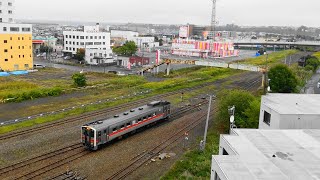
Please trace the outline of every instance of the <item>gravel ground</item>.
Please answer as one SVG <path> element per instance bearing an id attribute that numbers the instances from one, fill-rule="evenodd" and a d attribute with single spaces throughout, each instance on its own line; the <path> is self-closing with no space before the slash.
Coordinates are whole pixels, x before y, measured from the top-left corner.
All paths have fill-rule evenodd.
<path id="1" fill-rule="evenodd" d="M 121 164 L 128 162 L 132 158 L 147 149 L 154 146 L 155 142 L 159 142 L 166 137 L 168 137 L 170 132 L 174 132 L 178 126 L 184 123 L 184 118 L 168 123 L 164 123 L 158 126 L 146 130 L 142 132 L 118 142 L 104 148 L 100 151 L 91 154 L 74 162 L 67 166 L 62 167 L 53 172 L 54 173 L 58 174 L 69 169 L 80 172 L 81 175 L 88 176 L 88 179 L 104 179 L 117 170 L 121 168 Z M 79 142 L 79 130 L 82 123 L 78 122 L 73 124 L 71 123 L 64 127 L 57 129 L 51 129 L 41 134 L 37 133 L 32 135 L 26 136 L 22 139 L 16 138 L 9 141 L 2 141 L 0 148 L 0 167 L 2 167 L 48 152 L 60 148 L 65 147 L 75 142 Z M 164 163 L 164 168 L 159 169 L 159 173 L 162 174 L 170 167 L 167 163 L 171 164 L 184 152 L 179 150 L 180 145 L 178 141 L 177 145 L 172 145 L 173 149 L 170 151 L 176 153 L 177 155 L 167 161 L 159 162 L 161 166 Z M 248 76 L 254 78 L 258 74 L 252 73 L 245 73 L 232 79 L 237 83 L 249 80 Z M 146 173 L 142 173 L 142 177 L 153 177 L 154 172 L 158 172 L 158 168 L 152 165 L 155 169 Z M 12 176 L 0 177 L 0 179 L 14 179 Z M 225 88 L 222 86 L 216 88 L 218 89 Z M 139 172 L 136 177 L 139 178 Z M 202 114 L 206 111 L 198 113 Z M 177 146 L 177 150 L 174 149 Z"/>

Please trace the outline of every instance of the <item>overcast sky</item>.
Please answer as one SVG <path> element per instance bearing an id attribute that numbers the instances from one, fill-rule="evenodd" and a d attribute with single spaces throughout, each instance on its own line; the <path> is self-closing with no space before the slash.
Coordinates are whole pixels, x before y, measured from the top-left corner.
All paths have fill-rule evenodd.
<path id="1" fill-rule="evenodd" d="M 125 23 L 129 22 L 138 23 L 171 24 L 184 24 L 189 23 L 203 25 L 210 24 L 212 3 L 211 0 L 16 0 L 16 19 L 52 20 L 81 21 L 104 22 L 114 22 Z M 320 0 L 306 0 L 302 1 L 294 0 L 217 0 L 217 19 L 220 24 L 227 24 L 234 23 L 240 25 L 264 25 L 287 26 L 297 26 L 304 25 L 316 27 L 320 27 Z"/>

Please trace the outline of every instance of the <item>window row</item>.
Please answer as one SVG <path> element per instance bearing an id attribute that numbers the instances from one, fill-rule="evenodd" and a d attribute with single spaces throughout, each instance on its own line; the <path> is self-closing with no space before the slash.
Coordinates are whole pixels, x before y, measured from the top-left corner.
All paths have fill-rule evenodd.
<path id="1" fill-rule="evenodd" d="M 12 2 L 7 2 L 9 3 L 6 5 L 11 6 L 14 4 Z M 0 2 L 0 6 L 2 6 L 2 2 Z"/>
<path id="2" fill-rule="evenodd" d="M 13 14 L 13 11 L 12 10 L 8 10 L 8 14 Z M 0 10 L 0 14 L 4 13 L 2 12 L 4 11 Z"/>
<path id="3" fill-rule="evenodd" d="M 75 48 L 69 47 L 65 47 L 66 50 L 71 51 L 77 51 L 82 48 Z M 100 50 L 106 50 L 106 48 L 100 48 Z"/>
<path id="4" fill-rule="evenodd" d="M 10 32 L 20 32 L 20 29 L 19 27 L 10 27 L 9 30 L 10 28 Z M 21 27 L 21 31 L 24 32 L 31 32 L 31 28 L 27 27 L 23 27 L 22 29 Z M 3 31 L 6 32 L 8 31 L 8 28 L 7 27 L 3 27 Z M 0 18 L 0 22 L 2 22 L 2 19 L 1 21 L 2 18 Z M 31 38 L 30 39 L 31 41 Z"/>
<path id="5" fill-rule="evenodd" d="M 104 57 L 102 56 L 107 57 L 109 55 L 110 56 L 114 55 L 111 53 L 107 54 L 99 53 L 100 54 L 96 53 L 90 53 L 90 56 L 95 56 L 99 55 L 99 57 Z"/>
<path id="6" fill-rule="evenodd" d="M 74 36 L 70 35 L 65 35 L 66 40 L 67 38 L 72 39 L 104 39 L 107 37 L 103 36 L 78 36 L 72 35 Z"/>
<path id="7" fill-rule="evenodd" d="M 18 46 L 18 49 L 28 49 L 27 48 L 27 46 Z M 4 52 L 7 53 L 8 51 L 8 49 L 4 49 Z M 11 49 L 13 49 L 12 45 L 10 48 Z M 31 49 L 31 46 L 29 46 L 29 49 Z M 25 47 L 26 47 L 26 48 L 25 48 Z"/>
<path id="8" fill-rule="evenodd" d="M 77 42 L 65 41 L 65 44 L 76 45 L 106 45 L 106 42 L 85 42 L 87 43 L 81 42 Z"/>
<path id="9" fill-rule="evenodd" d="M 116 127 L 112 128 L 112 132 L 118 132 L 116 131 L 121 130 L 125 128 L 126 127 L 128 127 L 132 125 L 137 124 L 144 121 L 148 120 L 148 119 L 157 115 L 156 113 L 152 113 L 154 114 L 150 114 L 138 119 L 139 120 L 133 121 L 131 121 Z"/>
<path id="10" fill-rule="evenodd" d="M 19 58 L 25 58 L 25 55 L 18 55 Z M 11 55 L 11 59 L 15 58 L 13 57 L 15 56 Z M 5 61 L 10 61 L 7 59 L 5 59 Z M 31 53 L 30 56 L 31 57 L 32 57 Z"/>
<path id="11" fill-rule="evenodd" d="M 18 37 L 17 40 L 25 40 L 25 38 L 23 37 Z M 4 43 L 8 43 L 8 40 L 4 40 Z M 10 40 L 13 40 L 12 36 L 11 38 L 10 36 Z M 31 37 L 29 37 L 29 40 L 31 40 Z"/>

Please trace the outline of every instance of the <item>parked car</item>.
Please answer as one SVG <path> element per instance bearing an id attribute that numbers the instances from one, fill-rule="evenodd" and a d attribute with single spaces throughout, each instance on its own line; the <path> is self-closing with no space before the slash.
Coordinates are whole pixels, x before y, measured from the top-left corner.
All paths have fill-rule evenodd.
<path id="1" fill-rule="evenodd" d="M 318 88 L 320 88 L 320 82 L 318 82 L 317 85 Z"/>
<path id="2" fill-rule="evenodd" d="M 72 58 L 70 56 L 66 56 L 65 55 L 64 60 L 70 60 Z"/>
<path id="3" fill-rule="evenodd" d="M 38 69 L 45 68 L 47 66 L 39 64 L 34 64 L 34 67 L 33 65 L 34 69 Z"/>

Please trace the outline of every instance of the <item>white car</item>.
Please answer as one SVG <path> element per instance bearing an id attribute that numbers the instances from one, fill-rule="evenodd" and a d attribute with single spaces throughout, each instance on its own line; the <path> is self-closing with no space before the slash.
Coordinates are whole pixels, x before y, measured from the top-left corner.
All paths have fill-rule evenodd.
<path id="1" fill-rule="evenodd" d="M 33 68 L 34 66 L 34 69 L 41 69 L 47 67 L 44 65 L 38 64 L 34 64 Z"/>
<path id="2" fill-rule="evenodd" d="M 320 88 L 320 82 L 318 82 L 317 85 L 318 88 Z"/>

